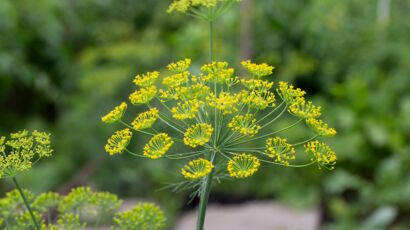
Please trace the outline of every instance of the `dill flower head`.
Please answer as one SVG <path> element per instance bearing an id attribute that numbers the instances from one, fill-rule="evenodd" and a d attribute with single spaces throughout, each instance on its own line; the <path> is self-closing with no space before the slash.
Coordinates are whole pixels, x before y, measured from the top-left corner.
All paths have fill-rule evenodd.
<path id="1" fill-rule="evenodd" d="M 211 172 L 214 167 L 214 165 L 208 160 L 201 158 L 190 161 L 188 164 L 186 164 L 181 170 L 181 174 L 187 179 L 191 180 L 195 180 L 203 177 L 207 175 Z"/>
<path id="2" fill-rule="evenodd" d="M 307 119 L 306 120 L 306 124 L 312 128 L 315 133 L 321 136 L 333 136 L 337 133 L 335 129 L 333 128 L 328 127 L 328 125 L 321 120 L 320 120 L 313 118 L 309 118 Z"/>
<path id="3" fill-rule="evenodd" d="M 208 96 L 210 93 L 210 88 L 202 83 L 195 83 L 187 87 L 179 87 L 175 89 L 177 95 L 177 99 L 179 99 L 184 101 L 189 100 L 195 100 L 193 99 L 201 100 L 205 100 L 206 96 Z"/>
<path id="4" fill-rule="evenodd" d="M 264 92 L 269 90 L 273 87 L 274 83 L 272 82 L 267 81 L 258 79 L 242 79 L 241 82 L 248 90 L 255 90 Z"/>
<path id="5" fill-rule="evenodd" d="M 229 124 L 228 122 L 228 127 L 234 131 L 238 132 L 244 135 L 251 136 L 255 136 L 253 135 L 257 134 L 261 127 L 261 126 L 256 124 L 257 119 L 255 119 L 253 114 L 248 114 L 244 115 L 238 115 L 234 117 L 233 118 Z"/>
<path id="6" fill-rule="evenodd" d="M 188 69 L 191 64 L 191 59 L 187 58 L 186 59 L 178 61 L 174 63 L 170 63 L 167 67 L 171 72 L 180 73 L 184 72 Z"/>
<path id="7" fill-rule="evenodd" d="M 202 146 L 206 144 L 210 139 L 212 135 L 213 129 L 213 128 L 210 124 L 202 123 L 201 124 L 197 124 L 193 125 L 187 129 L 184 135 L 184 139 L 183 140 L 185 145 L 189 146 L 194 148 L 198 146 Z"/>
<path id="8" fill-rule="evenodd" d="M 130 129 L 127 128 L 116 132 L 107 140 L 107 144 L 105 146 L 105 151 L 111 155 L 119 154 L 123 152 L 125 152 L 124 151 L 128 145 L 132 137 L 132 133 Z"/>
<path id="9" fill-rule="evenodd" d="M 275 162 L 282 164 L 286 166 L 289 166 L 289 161 L 296 159 L 295 153 L 295 149 L 291 145 L 287 143 L 287 139 L 278 137 L 273 137 L 275 138 L 270 138 L 266 140 L 266 148 L 265 153 L 270 157 L 275 159 Z"/>
<path id="10" fill-rule="evenodd" d="M 123 102 L 118 106 L 117 106 L 111 111 L 107 114 L 101 118 L 102 122 L 107 123 L 113 123 L 118 121 L 121 119 L 127 108 L 127 104 L 124 102 Z"/>
<path id="11" fill-rule="evenodd" d="M 301 99 L 294 102 L 290 105 L 288 110 L 289 110 L 290 113 L 298 117 L 306 119 L 309 118 L 315 118 L 321 116 L 321 108 L 317 106 L 313 105 L 311 101 L 306 102 L 304 99 Z"/>
<path id="12" fill-rule="evenodd" d="M 255 77 L 259 78 L 265 76 L 272 74 L 274 67 L 270 66 L 267 64 L 266 63 L 258 64 L 253 63 L 249 60 L 245 61 L 242 61 L 241 64 L 245 69 Z"/>
<path id="13" fill-rule="evenodd" d="M 182 120 L 186 119 L 190 119 L 195 118 L 195 116 L 199 110 L 200 105 L 200 101 L 196 100 L 191 100 L 183 102 L 178 102 L 177 106 L 176 106 L 171 109 L 172 116 L 176 119 Z"/>
<path id="14" fill-rule="evenodd" d="M 169 149 L 173 144 L 174 142 L 170 136 L 169 138 L 169 135 L 165 133 L 159 133 L 152 137 L 149 141 L 144 147 L 143 155 L 152 159 L 157 159 L 162 157 Z"/>
<path id="15" fill-rule="evenodd" d="M 148 86 L 150 87 L 142 88 L 141 88 L 132 93 L 129 97 L 130 102 L 134 105 L 146 104 L 149 102 L 156 96 L 157 92 L 157 88 L 154 86 Z"/>
<path id="16" fill-rule="evenodd" d="M 218 97 L 213 94 L 207 97 L 208 102 L 209 106 L 214 107 L 221 111 L 222 111 L 223 115 L 231 114 L 237 112 L 238 110 L 238 106 L 239 98 L 237 95 L 231 94 L 227 92 L 221 92 Z"/>
<path id="17" fill-rule="evenodd" d="M 202 7 L 206 9 L 214 8 L 220 4 L 218 3 L 221 3 L 220 8 L 226 8 L 230 4 L 233 2 L 237 2 L 242 0 L 174 0 L 168 8 L 167 11 L 169 13 L 176 11 L 183 13 L 185 13 L 190 10 L 193 12 L 197 12 L 196 11 L 191 9 L 196 8 L 200 8 Z M 222 13 L 220 9 L 219 11 L 219 15 L 216 16 L 218 16 Z"/>
<path id="18" fill-rule="evenodd" d="M 268 107 L 274 107 L 276 106 L 275 101 L 276 101 L 274 93 L 269 91 L 260 91 L 258 90 L 250 91 L 243 90 L 240 94 L 240 99 L 242 103 L 247 105 L 250 108 L 259 110 L 263 110 L 267 108 Z"/>
<path id="19" fill-rule="evenodd" d="M 160 74 L 158 71 L 155 71 L 151 72 L 147 72 L 146 74 L 138 75 L 135 78 L 133 82 L 138 86 L 143 87 L 148 87 L 154 85 Z"/>
<path id="20" fill-rule="evenodd" d="M 278 94 L 285 103 L 286 101 L 286 104 L 292 104 L 295 102 L 304 100 L 304 95 L 307 93 L 299 88 L 294 88 L 294 86 L 292 85 L 290 85 L 286 82 L 280 81 L 279 83 L 279 87 L 276 89 Z"/>
<path id="21" fill-rule="evenodd" d="M 162 82 L 162 84 L 170 88 L 174 88 L 182 85 L 188 82 L 189 80 L 189 74 L 191 74 L 187 71 L 183 71 L 185 72 L 178 73 L 164 78 Z"/>
<path id="22" fill-rule="evenodd" d="M 155 122 L 158 118 L 159 116 L 159 112 L 157 108 L 151 108 L 150 110 L 139 114 L 133 121 L 131 124 L 134 129 L 139 130 L 150 128 Z"/>
<path id="23" fill-rule="evenodd" d="M 163 211 L 159 207 L 152 203 L 138 203 L 130 210 L 119 213 L 114 217 L 114 222 L 118 225 L 120 229 L 131 229 L 152 230 L 160 230 L 165 229 L 166 218 Z"/>
<path id="24" fill-rule="evenodd" d="M 319 169 L 320 167 L 324 167 L 328 169 L 334 169 L 334 165 L 336 164 L 337 157 L 335 153 L 329 146 L 324 143 L 323 143 L 316 140 L 315 141 L 311 141 L 306 144 L 305 145 L 305 152 L 311 156 L 311 157 L 310 161 L 315 162 L 319 165 Z"/>
<path id="25" fill-rule="evenodd" d="M 230 176 L 234 178 L 244 178 L 252 176 L 258 170 L 260 166 L 260 162 L 258 158 L 250 154 L 247 154 L 243 153 L 233 157 L 232 160 L 229 160 L 227 166 L 227 172 L 228 170 Z"/>
<path id="26" fill-rule="evenodd" d="M 232 80 L 234 72 L 234 68 L 228 68 L 228 63 L 226 62 L 213 62 L 210 64 L 206 64 L 201 67 L 201 70 L 206 74 L 203 74 L 200 78 L 206 82 L 215 82 L 220 84 L 225 83 Z"/>
<path id="27" fill-rule="evenodd" d="M 2 137 L 0 135 L 0 178 L 5 177 L 12 177 L 16 175 L 21 172 L 29 170 L 35 162 L 44 157 L 50 157 L 54 151 L 51 148 L 50 134 L 44 132 L 34 131 L 30 133 L 26 130 L 22 130 L 15 133 L 11 133 L 10 138 Z"/>

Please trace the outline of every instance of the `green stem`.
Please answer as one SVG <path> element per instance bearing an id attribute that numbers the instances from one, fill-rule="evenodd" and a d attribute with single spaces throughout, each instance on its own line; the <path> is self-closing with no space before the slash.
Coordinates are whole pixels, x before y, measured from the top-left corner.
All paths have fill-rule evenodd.
<path id="1" fill-rule="evenodd" d="M 203 230 L 204 228 L 205 217 L 206 211 L 207 206 L 211 189 L 212 182 L 213 178 L 213 175 L 215 170 L 212 170 L 206 177 L 201 189 L 200 202 L 198 213 L 196 230 Z M 213 163 L 215 159 L 216 156 L 216 152 L 214 152 L 211 157 L 211 162 Z"/>
<path id="2" fill-rule="evenodd" d="M 25 204 L 25 205 L 29 212 L 32 220 L 35 227 L 35 229 L 40 230 L 40 226 L 34 215 L 34 214 L 26 197 L 24 194 L 24 193 L 17 181 L 16 177 L 12 177 L 13 183 L 14 181 L 15 186 L 18 190 Z"/>

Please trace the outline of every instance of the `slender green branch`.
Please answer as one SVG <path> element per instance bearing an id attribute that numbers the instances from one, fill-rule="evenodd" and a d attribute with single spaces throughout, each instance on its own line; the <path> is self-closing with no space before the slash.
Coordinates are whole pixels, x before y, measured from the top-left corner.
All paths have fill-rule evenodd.
<path id="1" fill-rule="evenodd" d="M 270 121 L 261 127 L 261 129 L 265 128 L 266 127 L 274 122 L 278 119 L 283 115 L 287 108 L 287 106 L 285 106 L 283 110 L 282 110 L 280 114 Z"/>
<path id="2" fill-rule="evenodd" d="M 266 115 L 257 121 L 256 123 L 260 123 L 261 122 L 272 114 L 284 104 L 286 102 L 282 101 L 284 102 L 280 102 L 282 103 L 280 104 L 275 108 L 272 110 Z"/>
<path id="3" fill-rule="evenodd" d="M 17 188 L 23 200 L 26 207 L 29 212 L 31 218 L 36 230 L 40 230 L 40 226 L 35 216 L 27 199 L 25 195 L 16 178 L 17 177 L 12 177 L 12 179 L 16 188 Z"/>
<path id="4" fill-rule="evenodd" d="M 125 147 L 125 151 L 131 155 L 142 158 L 148 158 L 146 156 L 139 154 L 133 152 L 126 148 Z"/>
<path id="5" fill-rule="evenodd" d="M 320 135 L 316 135 L 306 140 L 292 144 L 290 145 L 295 146 L 296 146 L 304 144 L 310 141 L 315 139 L 315 138 L 319 136 Z"/>
<path id="6" fill-rule="evenodd" d="M 121 120 L 119 120 L 120 123 L 129 128 L 135 131 L 143 133 L 149 135 L 154 136 L 155 134 L 145 131 L 136 129 L 128 124 Z"/>

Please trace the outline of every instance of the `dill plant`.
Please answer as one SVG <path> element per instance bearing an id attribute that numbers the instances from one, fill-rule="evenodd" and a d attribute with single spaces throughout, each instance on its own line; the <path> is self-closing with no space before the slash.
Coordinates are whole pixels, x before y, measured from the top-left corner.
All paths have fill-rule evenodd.
<path id="1" fill-rule="evenodd" d="M 266 78 L 273 73 L 274 67 L 264 63 L 258 64 L 247 60 L 240 63 L 248 74 L 244 77 L 238 77 L 228 63 L 223 61 L 213 61 L 213 30 L 215 20 L 237 1 L 233 0 L 175 0 L 169 7 L 168 12 L 178 11 L 205 20 L 209 25 L 209 62 L 201 66 L 200 72 L 191 70 L 191 59 L 188 58 L 169 64 L 164 72 L 155 71 L 136 75 L 133 81 L 137 89 L 129 95 L 129 103 L 134 106 L 144 106 L 146 110 L 136 115 L 133 121 L 127 122 L 122 119 L 128 105 L 125 101 L 101 118 L 104 123 L 121 123 L 125 128 L 117 131 L 108 139 L 105 149 L 110 155 L 126 153 L 137 157 L 155 160 L 162 158 L 188 161 L 181 169 L 181 175 L 185 180 L 175 185 L 175 189 L 188 188 L 194 189 L 193 196 L 199 196 L 200 200 L 196 230 L 203 230 L 206 209 L 213 181 L 227 178 L 236 179 L 248 178 L 258 171 L 262 163 L 272 165 L 298 168 L 316 164 L 318 168 L 333 169 L 337 159 L 335 152 L 326 144 L 318 139 L 322 137 L 336 135 L 336 130 L 330 127 L 321 118 L 321 108 L 305 98 L 306 92 L 286 82 L 271 82 Z M 285 131 L 303 124 L 312 129 L 312 135 L 301 141 L 293 142 L 282 136 Z M 148 135 L 150 139 L 143 148 L 136 152 L 126 148 L 135 134 Z M 280 128 L 273 124 L 285 114 L 296 118 L 295 122 L 285 127 Z M 177 134 L 170 134 L 161 130 L 164 125 L 171 129 Z M 304 149 L 305 157 L 296 154 L 298 148 Z M 255 146 L 261 140 L 265 141 L 265 146 Z M 295 160 L 307 162 L 297 164 Z"/>

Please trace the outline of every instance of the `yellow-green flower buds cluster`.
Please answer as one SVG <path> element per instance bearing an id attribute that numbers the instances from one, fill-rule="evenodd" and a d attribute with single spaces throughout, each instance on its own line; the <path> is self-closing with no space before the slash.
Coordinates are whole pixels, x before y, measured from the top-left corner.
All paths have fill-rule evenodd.
<path id="1" fill-rule="evenodd" d="M 131 124 L 134 129 L 137 130 L 141 130 L 146 129 L 152 127 L 152 126 L 158 118 L 159 116 L 159 112 L 157 108 L 151 108 L 150 110 L 140 113 L 133 121 Z"/>
<path id="2" fill-rule="evenodd" d="M 307 93 L 299 88 L 294 88 L 294 86 L 292 85 L 290 85 L 286 82 L 280 81 L 279 83 L 279 87 L 277 88 L 277 92 L 283 101 L 285 101 L 288 105 L 301 100 L 302 99 L 304 99 L 304 95 Z"/>
<path id="3" fill-rule="evenodd" d="M 33 163 L 38 161 L 41 157 L 50 157 L 54 151 L 51 148 L 50 134 L 44 132 L 34 131 L 30 134 L 27 130 L 23 130 L 18 132 L 10 134 L 10 138 L 2 137 L 0 135 L 0 178 L 5 177 L 12 177 L 16 175 L 21 172 L 28 170 L 32 167 Z"/>
<path id="4" fill-rule="evenodd" d="M 255 77 L 259 78 L 264 76 L 271 75 L 274 68 L 274 67 L 271 66 L 265 63 L 259 64 L 257 64 L 253 63 L 249 60 L 245 61 L 242 61 L 241 64 L 245 69 Z"/>
<path id="5" fill-rule="evenodd" d="M 171 109 L 172 116 L 176 119 L 181 120 L 188 119 L 192 119 L 196 117 L 194 116 L 198 113 L 200 105 L 200 101 L 195 99 L 193 100 L 191 100 L 183 102 L 178 102 L 176 106 Z"/>
<path id="6" fill-rule="evenodd" d="M 143 155 L 149 158 L 153 159 L 157 159 L 163 156 L 170 149 L 174 142 L 170 136 L 169 138 L 169 135 L 165 133 L 159 133 L 152 137 L 149 141 L 144 147 Z"/>
<path id="7" fill-rule="evenodd" d="M 124 102 L 123 102 L 118 106 L 117 106 L 111 111 L 107 114 L 101 118 L 102 122 L 107 123 L 113 123 L 118 121 L 121 119 L 127 108 L 127 104 Z"/>
<path id="8" fill-rule="evenodd" d="M 263 110 L 270 106 L 270 107 L 274 107 L 276 106 L 275 101 L 276 101 L 274 93 L 269 91 L 260 91 L 256 90 L 252 91 L 247 91 L 243 90 L 240 94 L 240 98 L 242 103 L 246 104 L 249 108 L 259 110 Z"/>
<path id="9" fill-rule="evenodd" d="M 190 73 L 188 71 L 184 71 L 184 72 L 179 73 L 168 76 L 163 79 L 162 84 L 170 88 L 174 88 L 182 85 L 187 83 L 189 81 L 189 77 Z"/>
<path id="10" fill-rule="evenodd" d="M 158 71 L 155 71 L 151 72 L 147 72 L 146 74 L 138 75 L 135 78 L 133 82 L 138 86 L 143 87 L 148 87 L 154 85 L 157 79 L 159 78 L 160 74 Z"/>
<path id="11" fill-rule="evenodd" d="M 305 145 L 305 152 L 311 156 L 311 160 L 312 162 L 316 162 L 318 163 L 320 169 L 320 167 L 324 167 L 328 169 L 334 169 L 334 165 L 336 164 L 337 157 L 335 153 L 329 146 L 322 142 L 315 140 L 316 141 L 311 141 L 306 144 Z"/>
<path id="12" fill-rule="evenodd" d="M 202 146 L 206 144 L 210 139 L 212 135 L 213 129 L 213 128 L 210 124 L 204 123 L 200 123 L 202 124 L 197 124 L 193 125 L 186 130 L 183 140 L 185 145 L 189 146 L 193 148 L 197 147 L 198 146 Z"/>
<path id="13" fill-rule="evenodd" d="M 257 172 L 260 166 L 260 162 L 258 158 L 250 154 L 247 154 L 243 153 L 233 157 L 232 160 L 229 160 L 227 165 L 227 169 L 229 173 L 230 176 L 234 178 L 244 178 L 252 176 L 255 172 Z"/>
<path id="14" fill-rule="evenodd" d="M 258 79 L 242 79 L 241 82 L 247 89 L 252 90 L 262 91 L 264 92 L 269 90 L 273 87 L 274 83 L 272 82 L 267 81 Z"/>
<path id="15" fill-rule="evenodd" d="M 303 119 L 311 118 L 315 118 L 321 116 L 321 108 L 317 106 L 313 105 L 311 101 L 307 101 L 307 103 L 303 98 L 292 103 L 289 107 L 288 111 L 292 114 L 300 118 L 305 118 Z"/>
<path id="16" fill-rule="evenodd" d="M 207 97 L 208 103 L 211 107 L 214 107 L 221 111 L 222 111 L 223 115 L 231 114 L 237 112 L 238 110 L 238 105 L 239 99 L 238 95 L 232 94 L 228 92 L 221 92 L 218 97 L 213 94 Z"/>
<path id="17" fill-rule="evenodd" d="M 152 203 L 138 203 L 130 210 L 119 213 L 114 217 L 114 221 L 119 227 L 119 229 L 126 229 L 133 230 L 131 229 L 150 230 L 160 230 L 165 229 L 166 218 L 163 211 L 159 207 Z"/>
<path id="18" fill-rule="evenodd" d="M 235 80 L 235 77 L 233 77 L 234 72 L 234 68 L 228 68 L 228 63 L 226 62 L 213 62 L 210 64 L 206 64 L 201 67 L 201 69 L 205 74 L 201 76 L 201 79 L 205 81 L 206 82 L 215 82 L 221 84 L 233 81 Z"/>
<path id="19" fill-rule="evenodd" d="M 224 2 L 228 3 L 236 1 L 241 1 L 239 0 L 174 0 L 168 8 L 167 11 L 169 13 L 176 11 L 184 13 L 190 9 L 192 7 L 199 7 L 212 8 L 216 6 L 219 2 Z"/>
<path id="20" fill-rule="evenodd" d="M 337 133 L 335 129 L 333 128 L 328 127 L 328 125 L 324 122 L 321 120 L 320 120 L 313 118 L 310 118 L 306 119 L 306 124 L 312 128 L 314 132 L 321 136 L 333 136 Z"/>
<path id="21" fill-rule="evenodd" d="M 201 158 L 190 161 L 188 164 L 186 164 L 181 170 L 181 174 L 187 179 L 191 180 L 195 180 L 203 177 L 207 175 L 211 172 L 214 167 L 214 165 L 208 160 Z"/>
<path id="22" fill-rule="evenodd" d="M 278 163 L 285 165 L 285 166 L 289 166 L 289 161 L 296 159 L 295 153 L 295 149 L 291 145 L 287 143 L 287 139 L 278 137 L 273 137 L 275 138 L 270 138 L 266 140 L 266 148 L 265 152 L 269 157 L 274 158 L 275 162 Z"/>
<path id="23" fill-rule="evenodd" d="M 110 154 L 111 155 L 119 154 L 123 153 L 126 148 L 128 145 L 132 137 L 132 133 L 130 129 L 127 128 L 116 132 L 109 138 L 105 147 L 106 152 Z"/>
<path id="24" fill-rule="evenodd" d="M 191 64 L 191 59 L 187 58 L 183 60 L 181 60 L 179 61 L 174 63 L 170 63 L 167 67 L 169 71 L 177 73 L 181 73 L 187 71 Z"/>
<path id="25" fill-rule="evenodd" d="M 157 93 L 157 89 L 155 85 L 144 88 L 141 88 L 133 92 L 129 97 L 130 102 L 134 105 L 137 105 L 146 104 L 152 100 L 156 95 Z"/>
<path id="26" fill-rule="evenodd" d="M 257 134 L 261 127 L 260 125 L 257 125 L 256 120 L 253 114 L 247 114 L 245 115 L 238 115 L 234 117 L 233 118 L 229 124 L 228 122 L 228 127 L 234 131 L 242 134 L 248 136 L 253 136 Z"/>

